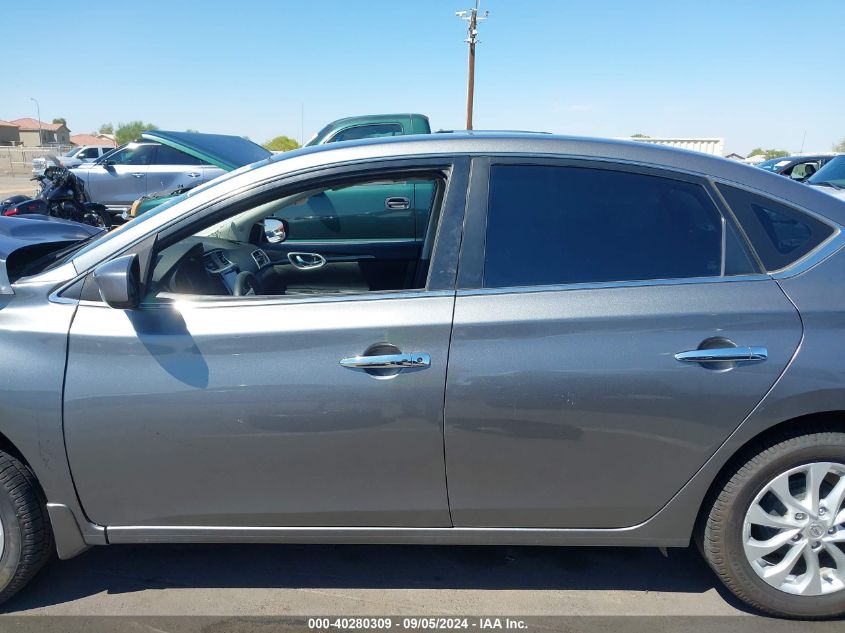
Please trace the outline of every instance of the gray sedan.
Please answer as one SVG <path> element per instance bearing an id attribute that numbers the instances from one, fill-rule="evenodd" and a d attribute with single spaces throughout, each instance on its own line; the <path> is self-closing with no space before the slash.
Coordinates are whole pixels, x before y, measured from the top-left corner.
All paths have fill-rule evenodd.
<path id="1" fill-rule="evenodd" d="M 693 539 L 727 588 L 757 609 L 792 618 L 845 614 L 845 266 L 843 201 L 770 173 L 717 158 L 643 144 L 522 134 L 457 134 L 335 144 L 295 151 L 245 167 L 174 198 L 116 231 L 75 244 L 54 239 L 34 249 L 23 218 L 0 219 L 0 343 L 7 365 L 0 396 L 0 599 L 7 599 L 31 578 L 55 548 L 63 559 L 106 543 L 247 542 L 470 543 L 684 547 Z"/>

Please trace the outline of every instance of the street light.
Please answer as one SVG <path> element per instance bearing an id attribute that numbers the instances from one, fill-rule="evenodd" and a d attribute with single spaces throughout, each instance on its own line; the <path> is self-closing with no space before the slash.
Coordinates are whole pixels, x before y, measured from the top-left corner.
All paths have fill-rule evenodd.
<path id="1" fill-rule="evenodd" d="M 31 97 L 30 99 L 36 103 L 37 109 L 38 130 L 39 132 L 39 148 L 43 143 L 42 133 L 40 113 L 40 104 L 36 99 Z"/>

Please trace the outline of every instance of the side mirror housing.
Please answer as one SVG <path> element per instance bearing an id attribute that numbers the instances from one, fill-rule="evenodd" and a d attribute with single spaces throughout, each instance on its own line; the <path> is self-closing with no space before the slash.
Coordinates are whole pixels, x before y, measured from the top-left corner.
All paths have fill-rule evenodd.
<path id="1" fill-rule="evenodd" d="M 119 257 L 102 264 L 93 270 L 94 279 L 98 285 L 100 296 L 106 304 L 115 309 L 128 310 L 136 309 L 140 303 L 140 267 L 137 253 Z"/>
<path id="2" fill-rule="evenodd" d="M 264 237 L 268 243 L 273 244 L 284 242 L 288 236 L 288 228 L 287 223 L 283 220 L 272 218 L 266 218 L 263 222 Z"/>

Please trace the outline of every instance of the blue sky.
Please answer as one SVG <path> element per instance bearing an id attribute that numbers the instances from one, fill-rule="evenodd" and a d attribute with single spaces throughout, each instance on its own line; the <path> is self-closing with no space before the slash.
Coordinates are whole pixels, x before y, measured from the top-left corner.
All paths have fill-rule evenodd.
<path id="1" fill-rule="evenodd" d="M 428 113 L 435 128 L 462 128 L 464 123 L 466 72 L 465 26 L 453 13 L 469 7 L 471 0 L 320 0 L 229 0 L 120 2 L 100 0 L 41 2 L 37 26 L 45 36 L 40 43 L 31 33 L 32 5 L 20 0 L 3 0 L 0 18 L 4 33 L 29 32 L 23 40 L 7 41 L 0 56 L 0 120 L 36 115 L 31 96 L 39 99 L 43 120 L 63 115 L 74 133 L 92 131 L 102 123 L 144 119 L 164 128 L 240 134 L 261 142 L 281 133 L 300 138 L 302 105 L 306 138 L 332 119 L 349 115 L 396 111 Z M 826 150 L 845 136 L 845 82 L 842 71 L 845 0 L 814 0 L 809 6 L 789 0 L 532 0 L 482 0 L 492 16 L 481 27 L 477 69 L 475 128 L 533 129 L 596 136 L 623 136 L 638 132 L 656 136 L 724 136 L 729 151 L 745 152 L 757 145 L 799 151 L 806 131 L 805 151 Z"/>

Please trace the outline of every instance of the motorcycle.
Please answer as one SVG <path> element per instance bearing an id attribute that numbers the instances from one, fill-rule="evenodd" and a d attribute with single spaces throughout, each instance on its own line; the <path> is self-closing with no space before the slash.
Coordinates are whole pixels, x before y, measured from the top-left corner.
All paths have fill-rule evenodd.
<path id="1" fill-rule="evenodd" d="M 37 175 L 30 179 L 40 182 L 41 190 L 35 198 L 21 200 L 5 206 L 0 212 L 5 216 L 14 216 L 28 214 L 41 214 L 108 229 L 112 226 L 111 215 L 104 205 L 90 202 L 84 190 L 84 183 L 67 169 L 59 165 L 53 165 L 46 168 L 43 173 Z"/>

